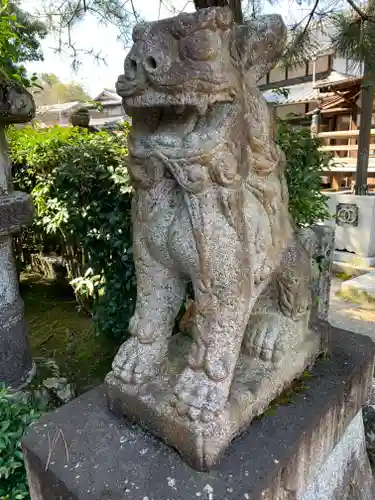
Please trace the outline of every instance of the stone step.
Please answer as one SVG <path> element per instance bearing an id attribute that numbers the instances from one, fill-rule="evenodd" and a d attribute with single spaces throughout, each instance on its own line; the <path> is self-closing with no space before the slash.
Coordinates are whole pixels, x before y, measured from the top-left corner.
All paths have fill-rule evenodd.
<path id="1" fill-rule="evenodd" d="M 333 260 L 332 265 L 332 270 L 333 274 L 345 273 L 347 275 L 353 278 L 367 273 L 373 271 L 375 271 L 375 267 L 360 266 L 344 262 L 338 261 Z"/>
<path id="2" fill-rule="evenodd" d="M 353 301 L 362 303 L 375 308 L 375 271 L 372 271 L 362 275 L 343 282 L 341 285 L 340 291 L 341 295 Z"/>

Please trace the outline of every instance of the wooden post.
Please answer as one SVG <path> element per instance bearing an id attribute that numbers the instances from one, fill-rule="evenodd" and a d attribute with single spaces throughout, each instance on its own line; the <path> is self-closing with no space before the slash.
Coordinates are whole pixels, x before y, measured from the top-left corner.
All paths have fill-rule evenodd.
<path id="1" fill-rule="evenodd" d="M 315 109 L 312 116 L 311 127 L 311 134 L 313 137 L 319 134 L 320 118 L 320 111 L 318 107 L 317 109 Z"/>
<path id="2" fill-rule="evenodd" d="M 276 140 L 277 128 L 277 114 L 276 107 L 273 103 L 268 103 L 268 108 L 270 115 L 270 135 L 272 140 Z"/>
<path id="3" fill-rule="evenodd" d="M 365 60 L 364 67 L 364 75 L 361 87 L 361 104 L 360 127 L 358 146 L 358 152 L 356 172 L 356 179 L 355 194 L 360 195 L 364 195 L 368 194 L 367 178 L 368 174 L 369 151 L 371 127 L 372 122 L 373 100 L 374 88 L 373 90 L 374 78 L 369 72 L 368 65 Z"/>

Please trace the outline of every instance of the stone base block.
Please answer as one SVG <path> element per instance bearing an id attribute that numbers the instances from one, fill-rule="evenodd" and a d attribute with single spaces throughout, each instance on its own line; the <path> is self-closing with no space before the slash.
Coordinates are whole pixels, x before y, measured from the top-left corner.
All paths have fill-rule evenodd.
<path id="1" fill-rule="evenodd" d="M 305 492 L 296 500 L 340 500 L 370 500 L 375 498 L 375 485 L 366 450 L 364 435 L 364 427 L 362 411 L 360 411 L 355 418 L 351 421 L 343 435 L 322 466 Z"/>
<path id="2" fill-rule="evenodd" d="M 308 390 L 293 396 L 294 404 L 279 406 L 275 413 L 253 421 L 244 434 L 234 442 L 214 469 L 208 473 L 197 472 L 189 467 L 175 451 L 146 431 L 112 414 L 106 407 L 104 387 L 100 387 L 47 415 L 31 426 L 22 444 L 27 466 L 32 500 L 162 500 L 235 500 L 369 500 L 375 498 L 375 490 L 364 448 L 364 437 L 360 409 L 367 399 L 372 380 L 375 348 L 373 342 L 367 337 L 333 329 L 330 342 L 332 358 L 318 360 L 312 370 L 312 376 L 307 382 Z"/>
<path id="3" fill-rule="evenodd" d="M 17 277 L 13 254 L 12 241 L 11 237 L 0 237 L 0 383 L 4 383 L 14 389 L 18 388 L 26 383 L 30 376 L 30 372 L 32 369 L 32 361 L 28 343 L 27 326 L 24 317 L 24 306 L 19 294 L 18 282 Z"/>
<path id="4" fill-rule="evenodd" d="M 333 256 L 334 262 L 339 263 L 345 264 L 349 264 L 361 268 L 369 268 L 375 266 L 375 257 L 360 256 L 354 253 L 336 250 L 335 249 Z"/>
<path id="5" fill-rule="evenodd" d="M 172 337 L 169 347 L 168 366 L 166 374 L 138 387 L 133 385 L 126 385 L 114 377 L 112 372 L 108 374 L 105 381 L 109 409 L 119 416 L 124 415 L 130 420 L 138 423 L 177 449 L 185 461 L 198 470 L 210 470 L 234 438 L 242 433 L 254 418 L 266 410 L 270 402 L 282 392 L 285 387 L 302 374 L 306 367 L 314 363 L 321 349 L 321 336 L 312 331 L 310 338 L 287 353 L 281 362 L 276 365 L 268 362 L 242 355 L 238 361 L 229 399 L 225 408 L 218 416 L 206 422 L 191 421 L 187 415 L 180 416 L 172 404 L 174 397 L 173 391 L 178 377 L 186 364 L 188 355 L 191 350 L 191 338 L 181 335 Z"/>

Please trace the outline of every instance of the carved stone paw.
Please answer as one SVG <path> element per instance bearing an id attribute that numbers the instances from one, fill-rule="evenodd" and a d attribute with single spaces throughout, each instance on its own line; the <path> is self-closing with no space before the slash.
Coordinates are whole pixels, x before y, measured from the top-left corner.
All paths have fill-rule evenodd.
<path id="1" fill-rule="evenodd" d="M 192 420 L 200 420 L 206 423 L 222 410 L 227 401 L 231 382 L 230 377 L 219 382 L 212 379 L 208 376 L 204 370 L 194 370 L 188 367 L 181 373 L 174 391 L 175 398 L 172 402 L 175 406 L 178 413 L 182 416 L 186 416 Z"/>
<path id="2" fill-rule="evenodd" d="M 290 348 L 294 347 L 298 341 L 296 337 L 299 333 L 298 323 L 287 317 L 281 314 L 273 313 L 275 314 L 263 315 L 260 316 L 248 326 L 248 330 L 244 340 L 244 344 L 245 352 L 252 357 L 275 363 L 279 362 Z"/>
<path id="3" fill-rule="evenodd" d="M 138 385 L 144 382 L 148 379 L 152 379 L 162 371 L 163 366 L 167 350 L 167 342 L 163 340 L 149 344 L 141 344 L 137 338 L 133 337 L 124 343 L 120 348 L 116 356 L 112 365 L 113 372 L 116 378 L 127 384 L 131 384 Z"/>

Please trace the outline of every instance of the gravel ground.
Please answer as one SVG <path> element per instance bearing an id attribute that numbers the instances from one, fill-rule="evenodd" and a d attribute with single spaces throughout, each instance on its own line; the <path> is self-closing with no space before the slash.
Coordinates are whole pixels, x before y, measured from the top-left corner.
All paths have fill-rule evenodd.
<path id="1" fill-rule="evenodd" d="M 375 310 L 367 309 L 359 305 L 346 301 L 337 295 L 342 281 L 334 277 L 331 284 L 331 295 L 330 302 L 329 321 L 333 326 L 359 333 L 369 335 L 375 342 Z"/>

